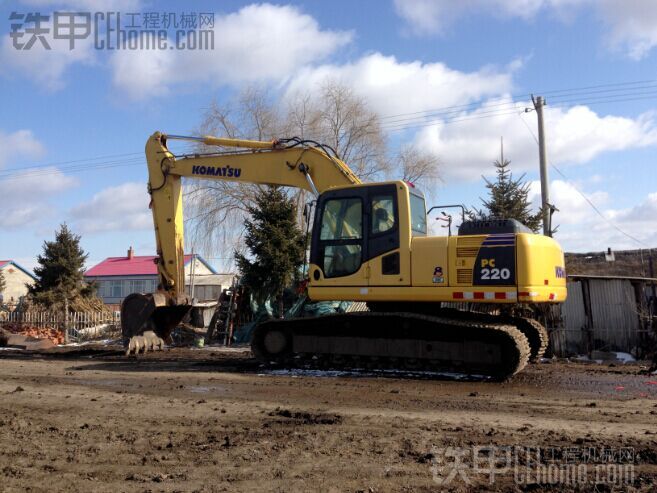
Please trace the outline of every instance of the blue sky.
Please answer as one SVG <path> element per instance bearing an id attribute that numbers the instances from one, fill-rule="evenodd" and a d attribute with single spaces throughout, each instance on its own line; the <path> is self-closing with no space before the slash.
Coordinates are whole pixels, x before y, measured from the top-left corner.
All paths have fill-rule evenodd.
<path id="1" fill-rule="evenodd" d="M 182 134 L 194 131 L 211 99 L 228 100 L 249 84 L 263 85 L 281 97 L 295 89 L 313 92 L 328 74 L 353 88 L 387 122 L 390 116 L 468 104 L 451 123 L 443 117 L 425 120 L 423 125 L 389 133 L 390 143 L 413 142 L 436 155 L 441 163 L 441 182 L 427 191 L 429 202 L 477 204 L 485 192 L 481 174 L 490 175 L 502 135 L 513 170 L 534 183 L 538 175 L 535 113 L 522 113 L 531 93 L 547 95 L 546 121 L 549 159 L 565 176 L 550 168 L 553 201 L 560 211 L 554 221 L 561 226 L 557 237 L 568 251 L 657 247 L 657 174 L 655 170 L 657 128 L 657 3 L 649 0 L 471 0 L 463 3 L 440 0 L 319 1 L 260 4 L 233 1 L 180 3 L 131 0 L 25 0 L 0 3 L 0 232 L 0 256 L 33 268 L 44 240 L 51 239 L 58 224 L 65 221 L 82 236 L 90 266 L 106 257 L 122 255 L 130 244 L 141 254 L 153 254 L 154 240 L 145 191 L 146 173 L 142 147 L 153 130 Z M 11 12 L 38 12 L 48 15 L 54 11 L 119 12 L 215 12 L 216 43 L 214 51 L 98 51 L 86 40 L 71 50 L 54 42 L 49 52 L 36 45 L 29 51 L 13 49 L 9 35 Z M 209 257 L 229 256 L 233 247 L 218 247 Z M 22 176 L 19 170 L 36 165 L 48 166 Z M 596 204 L 604 219 L 591 208 L 580 192 Z M 99 163 L 108 163 L 105 169 L 78 170 Z"/>

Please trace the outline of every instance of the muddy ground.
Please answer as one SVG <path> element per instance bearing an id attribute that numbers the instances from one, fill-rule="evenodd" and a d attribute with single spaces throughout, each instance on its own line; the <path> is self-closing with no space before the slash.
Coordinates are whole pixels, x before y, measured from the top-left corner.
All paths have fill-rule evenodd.
<path id="1" fill-rule="evenodd" d="M 379 374 L 347 374 L 273 371 L 260 368 L 245 350 L 220 351 L 175 349 L 133 360 L 107 349 L 59 350 L 45 354 L 0 350 L 0 491 L 320 491 L 657 491 L 657 377 L 639 364 L 616 365 L 555 362 L 533 365 L 509 382 L 460 381 L 435 375 Z M 479 451 L 475 465 L 471 460 L 474 446 L 500 447 Z"/>

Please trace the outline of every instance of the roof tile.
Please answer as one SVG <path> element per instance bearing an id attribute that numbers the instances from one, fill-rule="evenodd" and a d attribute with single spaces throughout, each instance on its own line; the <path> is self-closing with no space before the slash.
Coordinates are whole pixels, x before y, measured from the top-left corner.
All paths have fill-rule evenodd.
<path id="1" fill-rule="evenodd" d="M 134 256 L 131 258 L 125 257 L 110 257 L 91 268 L 85 272 L 85 277 L 106 276 L 152 275 L 157 275 L 157 268 L 154 262 L 155 256 Z M 191 260 L 192 255 L 185 255 L 185 265 Z"/>

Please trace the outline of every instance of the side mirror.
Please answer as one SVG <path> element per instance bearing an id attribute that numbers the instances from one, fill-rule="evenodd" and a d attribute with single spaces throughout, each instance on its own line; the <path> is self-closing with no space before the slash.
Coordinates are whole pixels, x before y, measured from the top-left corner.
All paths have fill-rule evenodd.
<path id="1" fill-rule="evenodd" d="M 304 205 L 303 216 L 305 219 L 309 218 L 312 212 L 313 207 L 317 204 L 315 200 L 312 201 L 308 202 Z"/>

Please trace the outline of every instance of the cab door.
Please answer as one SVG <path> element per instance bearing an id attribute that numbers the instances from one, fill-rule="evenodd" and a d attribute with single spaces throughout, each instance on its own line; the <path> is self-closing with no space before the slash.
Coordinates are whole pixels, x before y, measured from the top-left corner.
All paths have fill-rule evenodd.
<path id="1" fill-rule="evenodd" d="M 363 187 L 354 188 L 325 192 L 320 198 L 317 208 L 313 230 L 311 253 L 311 263 L 313 267 L 311 274 L 313 284 L 320 286 L 367 286 L 367 270 L 364 265 L 367 254 L 366 232 L 363 224 L 367 207 L 367 189 Z"/>
<path id="2" fill-rule="evenodd" d="M 313 286 L 389 286 L 410 284 L 410 263 L 408 247 L 401 249 L 400 232 L 409 227 L 408 220 L 400 221 L 400 207 L 398 190 L 394 183 L 377 185 L 362 186 L 325 192 L 319 199 L 314 223 L 311 253 L 312 268 L 310 274 Z"/>
<path id="3" fill-rule="evenodd" d="M 366 218 L 367 240 L 367 257 L 369 276 L 369 286 L 394 286 L 410 284 L 410 266 L 409 255 L 402 252 L 400 248 L 401 244 L 400 235 L 404 227 L 400 220 L 400 201 L 396 184 L 387 184 L 368 187 L 368 213 Z"/>

